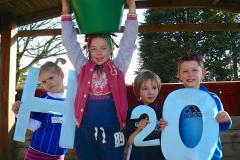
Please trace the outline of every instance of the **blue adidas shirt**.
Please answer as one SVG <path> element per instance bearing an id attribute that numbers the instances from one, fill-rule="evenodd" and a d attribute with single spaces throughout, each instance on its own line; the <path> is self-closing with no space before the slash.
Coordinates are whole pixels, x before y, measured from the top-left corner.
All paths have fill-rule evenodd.
<path id="1" fill-rule="evenodd" d="M 215 102 L 218 109 L 218 111 L 223 111 L 224 109 L 222 103 L 220 99 L 215 93 L 208 91 L 208 90 L 204 85 L 200 85 L 200 88 L 199 89 L 206 92 L 212 97 Z M 215 151 L 211 160 L 221 160 L 221 159 L 223 156 L 222 147 L 220 137 L 219 138 L 217 144 L 216 150 Z M 220 123 L 219 126 L 219 131 L 222 132 L 227 130 L 231 128 L 232 124 L 232 121 L 230 121 L 226 123 Z M 182 88 L 185 88 L 183 85 Z"/>

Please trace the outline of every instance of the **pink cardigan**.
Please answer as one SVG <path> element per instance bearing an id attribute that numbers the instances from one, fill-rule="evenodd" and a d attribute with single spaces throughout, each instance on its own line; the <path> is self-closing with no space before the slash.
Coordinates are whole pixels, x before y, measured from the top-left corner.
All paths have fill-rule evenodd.
<path id="1" fill-rule="evenodd" d="M 127 113 L 127 95 L 126 88 L 124 80 L 124 73 L 117 68 L 114 63 L 110 60 L 103 65 L 103 71 L 106 73 L 109 86 L 113 96 L 113 100 L 114 100 L 117 113 L 117 117 L 120 124 L 121 129 L 122 128 L 125 122 Z M 80 125 L 82 120 L 85 107 L 89 92 L 94 69 L 96 65 L 93 61 L 89 60 L 88 60 L 86 64 L 82 67 L 78 80 L 78 85 L 77 92 L 75 100 L 75 116 L 78 128 Z"/>

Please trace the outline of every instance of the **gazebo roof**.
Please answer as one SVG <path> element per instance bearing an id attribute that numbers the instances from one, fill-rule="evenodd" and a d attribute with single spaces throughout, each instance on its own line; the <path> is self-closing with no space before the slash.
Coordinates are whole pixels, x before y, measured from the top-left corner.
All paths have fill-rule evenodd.
<path id="1" fill-rule="evenodd" d="M 4 15 L 3 14 L 7 15 L 11 14 L 17 17 L 17 25 L 27 24 L 30 23 L 58 16 L 60 14 L 61 10 L 61 0 L 1 0 L 0 3 L 0 15 Z"/>
<path id="2" fill-rule="evenodd" d="M 11 14 L 17 17 L 17 25 L 21 25 L 30 23 L 46 19 L 55 17 L 59 15 L 61 11 L 61 1 L 59 0 L 0 0 L 0 15 L 7 15 Z M 240 12 L 240 0 L 199 0 L 195 1 L 183 0 L 147 0 L 136 0 L 137 4 L 137 8 L 211 8 L 221 10 L 225 10 L 233 12 Z"/>

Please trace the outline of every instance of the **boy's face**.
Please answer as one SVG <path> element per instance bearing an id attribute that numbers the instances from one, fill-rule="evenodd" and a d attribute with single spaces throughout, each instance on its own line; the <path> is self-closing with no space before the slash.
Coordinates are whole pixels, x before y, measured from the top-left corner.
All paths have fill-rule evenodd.
<path id="1" fill-rule="evenodd" d="M 204 78 L 205 74 L 205 70 L 200 66 L 199 65 L 196 61 L 184 61 L 184 62 L 180 64 L 178 74 L 177 72 L 177 77 L 181 80 L 186 88 L 199 88 L 200 86 L 201 80 Z"/>
<path id="2" fill-rule="evenodd" d="M 93 38 L 90 45 L 89 49 L 90 55 L 91 53 L 91 58 L 97 65 L 101 65 L 108 61 L 110 58 L 109 47 L 107 42 L 104 38 L 96 37 L 98 38 Z"/>
<path id="3" fill-rule="evenodd" d="M 140 97 L 143 103 L 147 105 L 153 103 L 157 97 L 158 95 L 158 89 L 157 85 L 153 80 L 149 79 L 145 81 L 143 81 L 142 85 L 141 83 L 140 92 Z"/>
<path id="4" fill-rule="evenodd" d="M 64 88 L 63 81 L 64 76 L 62 72 L 62 74 L 58 74 L 52 71 L 53 70 L 49 70 L 47 71 L 43 71 L 39 76 L 39 81 L 40 81 L 42 86 L 47 92 L 58 93 L 64 92 Z"/>

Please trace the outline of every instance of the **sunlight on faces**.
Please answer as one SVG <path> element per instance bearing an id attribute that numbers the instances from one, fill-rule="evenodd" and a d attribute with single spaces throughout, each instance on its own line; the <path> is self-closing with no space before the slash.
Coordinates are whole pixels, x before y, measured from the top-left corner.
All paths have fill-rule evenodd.
<path id="1" fill-rule="evenodd" d="M 110 52 L 109 47 L 107 42 L 104 38 L 98 37 L 94 38 L 93 38 L 90 45 L 89 50 L 91 56 L 91 60 L 95 62 L 97 65 L 101 65 L 108 61 L 110 58 Z"/>
<path id="2" fill-rule="evenodd" d="M 205 69 L 200 66 L 196 61 L 184 61 L 184 62 L 180 64 L 178 74 L 177 72 L 177 77 L 181 80 L 186 88 L 199 88 L 200 86 L 201 80 L 205 77 L 205 73 L 206 73 Z"/>
<path id="3" fill-rule="evenodd" d="M 153 80 L 149 79 L 144 81 L 143 82 L 141 85 L 140 92 L 140 96 L 143 103 L 147 105 L 153 103 L 157 97 L 158 95 L 158 90 L 157 83 Z"/>
<path id="4" fill-rule="evenodd" d="M 41 85 L 47 92 L 58 93 L 64 92 L 64 88 L 63 81 L 64 75 L 61 71 L 61 73 L 56 73 L 52 67 L 51 69 L 44 71 L 41 72 L 39 76 L 39 80 L 41 84 Z"/>

